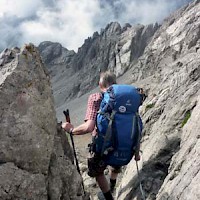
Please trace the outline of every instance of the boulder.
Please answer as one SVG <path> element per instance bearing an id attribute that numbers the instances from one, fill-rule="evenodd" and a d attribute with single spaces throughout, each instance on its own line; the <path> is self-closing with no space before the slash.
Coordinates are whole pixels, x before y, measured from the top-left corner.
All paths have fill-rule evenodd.
<path id="1" fill-rule="evenodd" d="M 48 174 L 48 170 L 50 158 L 53 147 L 53 142 L 56 131 L 56 123 L 55 112 L 53 102 L 52 91 L 50 85 L 50 79 L 41 62 L 41 60 L 36 49 L 32 45 L 28 45 L 21 49 L 20 53 L 16 53 L 12 60 L 1 67 L 1 79 L 0 96 L 1 96 L 0 103 L 0 112 L 1 117 L 0 124 L 0 160 L 4 163 L 11 162 L 15 163 L 17 167 L 36 173 Z M 7 58 L 5 55 L 5 61 Z"/>
<path id="2" fill-rule="evenodd" d="M 21 50 L 11 49 L 5 50 L 1 55 L 2 63 L 0 67 L 0 117 L 0 200 L 13 199 L 42 200 L 53 199 L 51 200 L 63 199 L 69 199 L 80 200 L 85 199 L 82 186 L 82 180 L 74 165 L 72 151 L 66 134 L 61 128 L 60 124 L 57 125 L 53 96 L 49 76 L 42 62 L 37 49 L 31 44 L 24 46 Z"/>

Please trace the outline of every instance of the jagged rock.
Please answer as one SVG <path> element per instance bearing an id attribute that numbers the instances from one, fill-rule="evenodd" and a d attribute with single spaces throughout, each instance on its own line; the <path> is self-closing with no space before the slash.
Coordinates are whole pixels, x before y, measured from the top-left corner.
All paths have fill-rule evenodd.
<path id="1" fill-rule="evenodd" d="M 46 67 L 49 67 L 49 65 L 57 65 L 66 64 L 70 63 L 71 59 L 75 54 L 75 53 L 72 49 L 71 51 L 65 48 L 63 48 L 61 44 L 57 43 L 50 42 L 46 41 L 47 42 L 42 42 L 38 47 L 38 48 L 41 53 L 41 55 L 45 63 L 48 63 L 48 66 Z"/>
<path id="2" fill-rule="evenodd" d="M 169 197 L 173 199 L 200 199 L 200 193 L 198 189 L 199 185 L 200 175 L 199 176 L 200 162 L 199 156 L 200 154 L 200 136 L 199 132 L 200 128 L 200 123 L 198 123 L 200 119 L 200 97 L 198 95 L 196 105 L 193 110 L 190 118 L 183 128 L 181 139 L 180 150 L 173 158 L 169 168 L 169 172 L 157 196 L 157 199 L 168 199 Z"/>
<path id="3" fill-rule="evenodd" d="M 11 49 L 5 49 L 0 55 L 0 66 L 4 66 L 3 65 L 8 63 L 12 61 L 13 59 L 13 57 L 14 59 L 17 52 L 18 54 L 20 50 L 18 50 L 20 49 L 16 47 L 10 50 Z"/>
<path id="4" fill-rule="evenodd" d="M 26 170 L 30 170 L 34 173 L 41 173 L 46 174 L 48 173 L 49 161 L 53 145 L 53 139 L 56 131 L 55 127 L 56 123 L 55 113 L 53 103 L 52 94 L 49 82 L 49 77 L 46 75 L 39 56 L 34 47 L 30 46 L 25 46 L 21 51 L 21 53 L 14 55 L 12 61 L 1 67 L 1 73 L 3 77 L 1 83 L 0 96 L 4 98 L 0 99 L 1 118 L 0 125 L 0 146 L 1 156 L 0 160 L 3 162 L 14 162 L 18 167 Z M 19 145 L 23 143 L 23 147 Z M 51 116 L 51 121 L 50 118 L 47 116 Z"/>
<path id="5" fill-rule="evenodd" d="M 78 173 L 75 166 L 73 164 L 72 166 L 73 158 L 71 148 L 68 142 L 65 131 L 61 129 L 60 125 L 58 125 L 58 129 L 57 134 L 54 139 L 54 147 L 53 151 L 51 155 L 51 158 L 49 166 L 48 185 L 48 194 L 51 198 L 52 199 L 71 199 L 78 200 L 78 199 L 82 200 L 84 197 L 82 185 L 82 179 Z"/>
<path id="6" fill-rule="evenodd" d="M 101 32 L 102 36 L 106 38 L 106 37 L 115 36 L 119 34 L 121 34 L 121 30 L 122 32 L 120 24 L 117 22 L 111 22 L 111 23 L 107 25 L 105 29 Z"/>
<path id="7" fill-rule="evenodd" d="M 145 48 L 158 28 L 158 24 L 152 25 L 153 24 L 145 26 L 143 25 L 136 25 L 131 27 L 122 33 L 120 36 L 118 43 L 117 43 L 115 52 L 116 56 L 115 72 L 117 76 L 124 74 L 125 71 L 129 68 L 130 68 L 130 64 L 132 63 L 140 57 L 143 53 Z M 112 67 L 110 66 L 110 68 L 114 68 Z"/>
<path id="8" fill-rule="evenodd" d="M 50 81 L 49 77 L 42 63 L 37 49 L 32 44 L 24 46 L 21 50 L 6 50 L 1 54 L 1 58 L 5 59 L 0 69 L 1 82 L 0 83 L 0 149 L 0 200 L 13 199 L 35 199 L 33 200 L 50 199 L 54 200 L 61 199 L 83 199 L 83 191 L 81 188 L 81 178 L 73 164 L 73 156 L 65 132 L 61 129 L 59 124 L 57 131 L 57 125 Z M 12 59 L 10 56 L 12 53 Z"/>
<path id="9" fill-rule="evenodd" d="M 19 168 L 13 163 L 9 162 L 0 165 L 0 179 L 1 177 L 0 186 L 1 186 L 0 193 L 0 197 L 2 200 L 7 199 L 12 199 L 10 198 L 17 199 L 30 199 L 47 200 L 47 194 L 45 176 L 42 174 L 35 174 Z"/>
<path id="10" fill-rule="evenodd" d="M 128 23 L 127 23 L 123 26 L 122 31 L 123 32 L 127 30 L 127 29 L 131 27 L 132 26 Z"/>

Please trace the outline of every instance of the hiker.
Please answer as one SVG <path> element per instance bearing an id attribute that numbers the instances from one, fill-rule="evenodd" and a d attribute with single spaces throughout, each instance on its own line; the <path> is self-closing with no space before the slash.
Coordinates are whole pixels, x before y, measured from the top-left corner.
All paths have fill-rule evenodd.
<path id="1" fill-rule="evenodd" d="M 72 124 L 68 123 L 63 123 L 62 126 L 66 131 L 74 135 L 81 135 L 87 133 L 92 133 L 93 141 L 97 140 L 96 141 L 97 143 L 93 142 L 95 143 L 90 144 L 90 150 L 91 156 L 88 160 L 88 175 L 92 177 L 95 177 L 98 184 L 103 193 L 104 196 L 106 200 L 113 200 L 112 193 L 111 193 L 115 186 L 118 173 L 121 171 L 121 165 L 115 165 L 111 166 L 110 171 L 110 184 L 108 183 L 104 173 L 105 168 L 106 170 L 107 164 L 104 160 L 103 156 L 100 156 L 101 153 L 100 153 L 95 150 L 92 149 L 94 148 L 98 149 L 96 145 L 99 141 L 95 138 L 98 138 L 100 132 L 96 126 L 98 119 L 98 112 L 100 108 L 101 110 L 101 105 L 103 101 L 103 97 L 107 92 L 112 85 L 116 85 L 116 77 L 113 73 L 107 72 L 105 72 L 101 74 L 99 82 L 99 88 L 100 86 L 101 93 L 95 93 L 90 95 L 88 99 L 87 112 L 86 110 L 85 122 L 79 126 L 75 128 Z M 139 146 L 137 146 L 137 150 L 135 150 L 135 160 L 140 160 L 139 151 Z M 101 146 L 103 145 L 99 145 L 97 146 Z"/>

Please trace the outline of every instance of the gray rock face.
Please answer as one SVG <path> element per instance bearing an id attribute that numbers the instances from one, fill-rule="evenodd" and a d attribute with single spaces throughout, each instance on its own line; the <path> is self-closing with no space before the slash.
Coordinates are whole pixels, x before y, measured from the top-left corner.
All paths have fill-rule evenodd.
<path id="1" fill-rule="evenodd" d="M 75 52 L 74 51 L 70 51 L 62 47 L 61 44 L 57 43 L 47 42 L 42 42 L 38 47 L 38 48 L 41 53 L 42 58 L 45 63 L 48 63 L 47 67 L 50 68 L 54 67 L 52 66 L 60 67 L 65 66 L 65 68 L 69 67 L 68 65 L 75 54 Z M 54 71 L 50 71 L 51 73 Z M 53 74 L 52 76 L 54 76 Z"/>
<path id="2" fill-rule="evenodd" d="M 193 110 L 190 119 L 187 123 L 183 128 L 181 138 L 180 150 L 173 158 L 169 168 L 169 172 L 163 183 L 161 188 L 157 196 L 157 199 L 168 199 L 169 197 L 173 199 L 200 199 L 200 193 L 198 189 L 199 187 L 200 176 L 199 172 L 200 168 L 200 161 L 199 157 L 200 149 L 199 150 L 200 144 L 200 132 L 199 134 L 200 126 L 199 122 L 200 118 L 200 96 L 198 96 L 196 100 L 197 100 L 196 105 Z"/>
<path id="3" fill-rule="evenodd" d="M 119 76 L 129 69 L 132 64 L 136 62 L 139 57 L 143 54 L 145 48 L 150 41 L 152 37 L 156 31 L 159 27 L 159 25 L 158 24 L 152 25 L 153 24 L 145 26 L 143 25 L 136 25 L 132 27 L 128 26 L 125 31 L 121 33 L 118 43 L 116 44 L 115 55 L 115 64 L 113 69 L 113 65 L 108 67 L 114 70 L 112 71 L 115 71 L 116 75 Z"/>
<path id="4" fill-rule="evenodd" d="M 2 200 L 9 199 L 39 199 L 43 200 L 47 199 L 47 193 L 45 180 L 45 176 L 42 174 L 37 174 L 29 173 L 28 171 L 18 168 L 14 163 L 8 162 L 9 163 L 1 164 L 0 167 L 0 179 L 1 177 L 0 185 L 1 187 L 0 192 L 0 196 Z"/>
<path id="5" fill-rule="evenodd" d="M 200 198 L 200 190 L 197 189 L 200 179 L 199 172 L 200 168 L 199 161 L 200 157 L 199 140 L 199 123 L 200 117 L 199 113 L 200 93 L 200 53 L 199 49 L 200 45 L 200 5 L 199 1 L 195 1 L 175 13 L 167 19 L 156 33 L 150 43 L 146 48 L 144 54 L 139 58 L 139 62 L 135 64 L 129 72 L 133 75 L 132 77 L 136 85 L 143 86 L 148 91 L 148 97 L 141 109 L 142 116 L 144 124 L 144 136 L 142 146 L 143 153 L 140 165 L 143 188 L 146 195 L 146 199 L 176 199 L 187 200 L 192 199 L 196 200 Z M 117 199 L 137 199 L 141 197 L 136 169 L 134 159 L 128 166 L 119 189 Z"/>
<path id="6" fill-rule="evenodd" d="M 62 196 L 62 199 L 82 199 L 81 179 L 73 164 L 73 158 L 70 147 L 65 134 L 59 129 L 57 132 L 57 127 L 53 100 L 49 77 L 44 68 L 37 50 L 33 45 L 27 45 L 20 50 L 18 49 L 6 50 L 1 55 L 2 64 L 0 67 L 0 120 L 0 199 L 4 200 L 9 199 L 32 199 L 36 200 L 49 199 L 58 199 Z"/>
<path id="7" fill-rule="evenodd" d="M 52 80 L 55 102 L 57 108 L 65 104 L 71 99 L 75 97 L 79 97 L 97 86 L 99 77 L 99 71 L 104 71 L 108 69 L 116 72 L 117 76 L 122 75 L 129 67 L 131 61 L 141 56 L 146 46 L 155 32 L 158 28 L 158 25 L 148 25 L 150 26 L 137 25 L 132 27 L 127 23 L 124 28 L 121 28 L 120 24 L 116 22 L 112 22 L 106 26 L 106 28 L 101 30 L 101 33 L 95 32 L 92 37 L 86 39 L 82 47 L 79 48 L 77 53 L 75 54 L 70 53 L 70 58 L 68 63 L 63 63 L 62 60 L 53 55 L 52 51 L 55 50 L 56 55 L 60 47 L 64 52 L 68 51 L 58 44 L 52 43 L 43 43 L 39 45 L 39 50 L 48 69 L 50 65 L 53 76 Z M 59 59 L 62 64 L 62 70 L 59 69 Z M 137 52 L 136 48 L 138 45 L 140 47 Z M 64 56 L 68 58 L 68 54 Z M 50 57 L 52 60 L 46 59 Z M 58 64 L 54 64 L 55 61 Z"/>
<path id="8" fill-rule="evenodd" d="M 49 77 L 45 73 L 40 58 L 35 51 L 35 49 L 31 47 L 25 47 L 20 54 L 17 54 L 15 59 L 1 67 L 1 76 L 3 76 L 0 93 L 1 98 L 0 101 L 1 114 L 0 129 L 0 137 L 1 160 L 5 162 L 13 162 L 21 168 L 32 171 L 36 173 L 42 173 L 47 174 L 51 152 L 53 147 L 53 140 L 56 130 L 56 123 L 55 114 L 49 81 Z M 52 116 L 50 121 L 47 116 Z M 23 148 L 19 145 L 23 143 Z"/>
<path id="9" fill-rule="evenodd" d="M 71 146 L 69 145 L 67 137 L 65 132 L 61 128 L 59 124 L 58 126 L 58 132 L 54 139 L 54 148 L 52 153 L 51 156 L 49 168 L 48 183 L 48 194 L 51 198 L 56 200 L 59 199 L 64 199 L 69 200 L 67 199 L 80 200 L 84 199 L 86 200 L 83 193 L 83 189 L 81 183 L 82 183 L 82 179 L 78 173 L 76 169 L 75 165 L 72 165 L 73 161 L 73 155 L 71 150 Z"/>

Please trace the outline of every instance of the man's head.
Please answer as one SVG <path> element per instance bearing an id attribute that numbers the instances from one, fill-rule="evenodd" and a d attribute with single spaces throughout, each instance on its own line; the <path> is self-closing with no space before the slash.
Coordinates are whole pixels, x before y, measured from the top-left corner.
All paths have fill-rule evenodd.
<path id="1" fill-rule="evenodd" d="M 105 92 L 107 88 L 113 84 L 116 84 L 116 76 L 115 74 L 108 71 L 101 73 L 100 77 L 99 84 L 101 91 Z"/>

